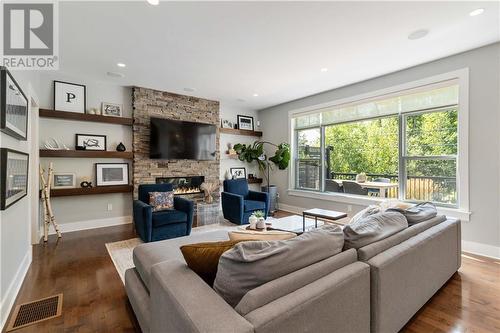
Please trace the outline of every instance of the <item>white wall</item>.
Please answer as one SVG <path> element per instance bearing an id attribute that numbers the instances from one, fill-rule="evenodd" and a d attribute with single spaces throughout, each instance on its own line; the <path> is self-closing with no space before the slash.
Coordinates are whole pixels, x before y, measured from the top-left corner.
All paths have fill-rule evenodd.
<path id="1" fill-rule="evenodd" d="M 130 222 L 130 218 L 124 218 L 132 215 L 132 194 L 117 194 L 62 197 L 55 197 L 51 199 L 56 220 L 61 226 L 61 231 L 72 231 L 93 226 L 102 226 Z M 40 128 L 39 135 L 41 148 L 45 141 L 51 138 L 55 138 L 73 150 L 75 146 L 75 133 L 107 135 L 107 150 L 112 151 L 116 150 L 116 145 L 123 142 L 129 152 L 132 148 L 132 130 L 130 126 L 115 125 L 48 118 L 40 118 Z M 53 81 L 57 80 L 82 84 L 86 85 L 87 103 L 87 108 L 100 108 L 102 102 L 107 102 L 123 104 L 123 117 L 132 117 L 132 92 L 131 88 L 107 82 L 90 81 L 85 79 L 67 76 L 57 72 L 49 72 L 41 74 L 39 94 L 41 108 L 53 109 Z M 83 176 L 89 177 L 95 186 L 95 169 L 94 164 L 100 162 L 129 162 L 129 170 L 132 170 L 132 160 L 112 159 L 62 158 L 42 158 L 41 163 L 46 167 L 50 161 L 54 163 L 54 172 L 71 172 L 77 175 L 77 188 Z M 108 204 L 112 205 L 112 210 L 108 211 Z"/>
<path id="2" fill-rule="evenodd" d="M 261 138 L 248 136 L 225 134 L 221 132 L 220 139 L 220 154 L 221 158 L 220 165 L 220 179 L 223 180 L 226 172 L 233 167 L 245 167 L 247 174 L 252 173 L 257 177 L 261 177 L 258 167 L 256 163 L 251 164 L 234 159 L 230 159 L 227 157 L 228 143 L 232 144 L 233 146 L 238 143 L 246 144 L 250 144 Z M 258 115 L 257 111 L 249 109 L 232 107 L 221 103 L 220 108 L 220 115 L 221 119 L 226 119 L 236 123 L 237 119 L 237 115 L 245 115 L 254 117 L 254 127 L 256 131 L 261 130 L 261 128 L 257 126 L 258 119 Z M 259 189 L 259 185 L 251 184 L 250 187 L 255 190 Z"/>
<path id="3" fill-rule="evenodd" d="M 377 78 L 322 93 L 259 111 L 265 139 L 273 142 L 288 141 L 287 119 L 289 111 L 362 94 L 464 68 L 469 68 L 469 153 L 470 209 L 472 213 L 469 222 L 462 223 L 462 235 L 464 242 L 464 249 L 492 256 L 500 256 L 500 218 L 499 201 L 500 177 L 499 158 L 500 148 L 498 127 L 500 123 L 499 113 L 500 105 L 499 97 L 500 85 L 500 43 L 491 45 L 414 67 Z M 283 171 L 276 178 L 280 191 L 280 201 L 288 207 L 300 207 L 305 208 L 318 207 L 347 211 L 347 205 L 342 203 L 318 200 L 288 195 L 288 173 Z M 361 210 L 362 206 L 354 206 L 353 211 Z"/>
<path id="4" fill-rule="evenodd" d="M 37 201 L 37 198 L 33 198 L 30 192 L 35 185 L 31 180 L 31 175 L 37 171 L 30 167 L 29 174 L 30 180 L 28 184 L 28 195 L 5 210 L 0 212 L 0 330 L 2 329 L 31 262 L 32 255 L 31 240 L 31 220 L 37 217 L 32 216 L 31 207 L 31 200 Z M 12 73 L 14 77 L 31 102 L 31 100 L 37 101 L 36 91 L 38 84 L 38 73 L 31 71 L 17 71 Z M 0 145 L 4 148 L 8 148 L 27 153 L 30 153 L 31 144 L 33 139 L 31 134 L 32 128 L 36 128 L 37 124 L 33 124 L 31 116 L 28 123 L 28 141 L 20 141 L 0 132 Z M 33 110 L 30 109 L 29 115 L 30 117 Z"/>

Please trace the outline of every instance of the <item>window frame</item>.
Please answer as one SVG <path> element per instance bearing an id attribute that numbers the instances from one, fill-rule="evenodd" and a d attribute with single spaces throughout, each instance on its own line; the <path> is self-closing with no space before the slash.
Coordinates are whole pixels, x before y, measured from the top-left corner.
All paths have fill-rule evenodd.
<path id="1" fill-rule="evenodd" d="M 288 127 L 290 144 L 294 153 L 296 147 L 294 123 L 294 117 L 316 113 L 321 109 L 329 107 L 335 107 L 364 100 L 379 98 L 385 95 L 401 93 L 402 95 L 413 89 L 446 81 L 456 80 L 459 87 L 458 107 L 458 135 L 457 139 L 458 149 L 456 158 L 457 168 L 457 205 L 438 207 L 439 212 L 468 221 L 470 216 L 469 203 L 468 123 L 469 113 L 468 103 L 469 95 L 469 68 L 464 68 L 455 71 L 449 72 L 371 92 L 320 104 L 289 111 Z M 364 205 L 380 202 L 381 198 L 355 196 L 341 193 L 327 193 L 318 191 L 295 189 L 295 164 L 289 170 L 288 194 L 294 196 L 308 197 L 323 200 Z M 324 190 L 325 169 L 324 165 L 324 124 L 315 128 L 320 127 L 322 132 L 321 141 L 321 153 L 323 157 L 321 163 L 323 178 L 321 182 L 321 191 Z M 404 141 L 403 130 L 403 121 L 399 121 L 399 142 L 400 148 Z M 426 111 L 428 110 L 417 110 L 411 112 L 400 114 L 399 117 Z M 402 156 L 398 156 L 400 171 L 402 163 L 406 161 Z M 400 181 L 400 200 L 404 191 L 401 187 L 403 182 Z M 405 150 L 403 146 L 399 151 L 400 155 L 405 154 Z M 438 109 L 449 107 L 445 106 Z"/>

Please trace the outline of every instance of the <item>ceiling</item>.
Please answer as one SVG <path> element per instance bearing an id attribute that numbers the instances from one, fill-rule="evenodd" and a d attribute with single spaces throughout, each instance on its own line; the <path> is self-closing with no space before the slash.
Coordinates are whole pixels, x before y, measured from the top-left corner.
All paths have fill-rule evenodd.
<path id="1" fill-rule="evenodd" d="M 500 40 L 499 2 L 237 2 L 163 2 L 158 6 L 151 6 L 145 1 L 129 2 L 61 2 L 59 7 L 60 25 L 60 70 L 67 74 L 125 85 L 134 85 L 217 100 L 229 106 L 253 109 L 260 109 L 392 72 L 495 42 Z M 429 34 L 421 39 L 409 40 L 408 35 L 418 29 L 429 29 Z M 485 8 L 483 15 L 472 17 L 468 13 L 477 8 Z M 125 78 L 113 78 L 106 75 L 109 71 L 123 73 Z M 116 67 L 118 62 L 126 63 L 125 68 Z M 194 92 L 186 92 L 184 88 L 194 88 Z"/>

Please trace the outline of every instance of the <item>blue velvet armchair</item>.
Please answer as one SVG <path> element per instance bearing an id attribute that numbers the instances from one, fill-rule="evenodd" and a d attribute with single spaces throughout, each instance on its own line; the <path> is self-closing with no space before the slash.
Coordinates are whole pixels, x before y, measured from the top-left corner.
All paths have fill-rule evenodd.
<path id="1" fill-rule="evenodd" d="M 232 180 L 225 180 L 223 183 L 224 192 L 221 193 L 222 206 L 224 218 L 236 224 L 248 224 L 249 218 L 254 211 L 260 210 L 264 212 L 267 219 L 269 208 L 269 198 L 268 193 L 262 192 L 250 191 L 248 188 L 248 184 L 246 179 L 236 179 Z"/>
<path id="2" fill-rule="evenodd" d="M 138 200 L 134 200 L 133 207 L 133 215 L 135 228 L 137 233 L 144 242 L 149 242 L 190 235 L 192 226 L 194 205 L 192 201 L 176 196 L 174 199 L 174 209 L 154 212 L 149 204 L 149 192 L 167 192 L 173 189 L 171 184 L 149 184 L 145 185 L 139 185 L 138 192 Z"/>

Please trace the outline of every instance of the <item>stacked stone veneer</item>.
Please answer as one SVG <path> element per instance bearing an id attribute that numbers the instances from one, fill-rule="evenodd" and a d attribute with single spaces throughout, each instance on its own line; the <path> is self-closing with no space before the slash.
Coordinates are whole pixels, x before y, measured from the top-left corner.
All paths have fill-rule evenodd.
<path id="1" fill-rule="evenodd" d="M 150 117 L 154 117 L 178 120 L 212 124 L 218 127 L 219 123 L 219 102 L 138 87 L 133 87 L 133 116 L 134 120 L 133 131 L 133 141 L 134 163 L 133 172 L 134 198 L 137 198 L 138 184 L 150 184 L 155 183 L 157 177 L 204 176 L 206 181 L 219 183 L 220 156 L 219 143 L 219 134 L 217 130 L 216 146 L 217 150 L 216 159 L 212 161 L 178 160 L 153 160 L 149 158 Z"/>

